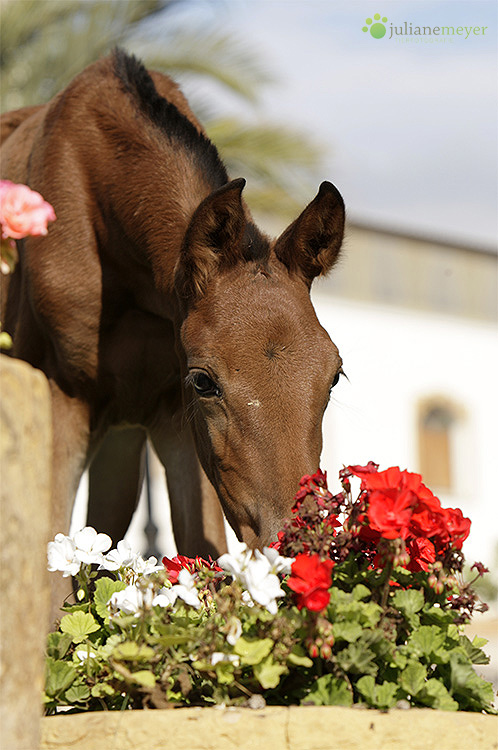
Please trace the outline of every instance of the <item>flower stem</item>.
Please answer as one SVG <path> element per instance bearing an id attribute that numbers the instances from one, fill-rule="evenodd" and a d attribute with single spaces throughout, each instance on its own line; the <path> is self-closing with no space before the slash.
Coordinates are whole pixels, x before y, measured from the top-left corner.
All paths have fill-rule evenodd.
<path id="1" fill-rule="evenodd" d="M 381 608 L 386 609 L 390 590 L 390 583 L 391 575 L 393 568 L 392 560 L 388 562 L 384 570 L 385 579 L 382 592 L 381 603 Z"/>

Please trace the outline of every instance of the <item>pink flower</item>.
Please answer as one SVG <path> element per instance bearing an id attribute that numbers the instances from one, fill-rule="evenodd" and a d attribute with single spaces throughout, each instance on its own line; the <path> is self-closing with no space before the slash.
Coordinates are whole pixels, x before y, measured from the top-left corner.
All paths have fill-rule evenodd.
<path id="1" fill-rule="evenodd" d="M 0 183 L 0 220 L 3 238 L 21 239 L 29 235 L 37 236 L 47 234 L 47 224 L 51 221 L 55 221 L 56 217 L 53 207 L 37 192 L 22 184 L 16 184 L 3 179 Z"/>

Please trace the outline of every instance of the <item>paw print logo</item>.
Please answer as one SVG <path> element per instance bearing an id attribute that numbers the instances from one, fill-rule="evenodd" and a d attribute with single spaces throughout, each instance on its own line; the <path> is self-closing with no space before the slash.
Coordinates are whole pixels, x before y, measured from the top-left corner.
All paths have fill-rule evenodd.
<path id="1" fill-rule="evenodd" d="M 363 32 L 367 32 L 370 31 L 371 36 L 377 39 L 381 39 L 386 33 L 386 28 L 384 24 L 388 21 L 387 17 L 381 17 L 381 15 L 377 13 L 371 18 L 367 18 L 365 21 L 366 25 L 362 29 Z"/>

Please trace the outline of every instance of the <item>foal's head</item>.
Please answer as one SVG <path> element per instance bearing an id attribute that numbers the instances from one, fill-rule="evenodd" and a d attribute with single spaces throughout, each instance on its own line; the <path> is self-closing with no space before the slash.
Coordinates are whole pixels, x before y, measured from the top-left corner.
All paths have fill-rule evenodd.
<path id="1" fill-rule="evenodd" d="M 176 286 L 183 310 L 181 341 L 186 360 L 185 405 L 192 419 L 200 461 L 219 495 L 225 514 L 238 536 L 252 546 L 261 546 L 271 541 L 289 513 L 301 476 L 317 470 L 322 446 L 322 419 L 332 389 L 339 377 L 342 362 L 338 350 L 318 321 L 308 293 L 314 277 L 327 272 L 337 259 L 343 237 L 344 204 L 334 185 L 324 182 L 317 196 L 277 240 L 270 243 L 248 220 L 240 198 L 244 180 L 234 180 L 210 195 L 198 206 L 187 231 L 176 273 Z"/>

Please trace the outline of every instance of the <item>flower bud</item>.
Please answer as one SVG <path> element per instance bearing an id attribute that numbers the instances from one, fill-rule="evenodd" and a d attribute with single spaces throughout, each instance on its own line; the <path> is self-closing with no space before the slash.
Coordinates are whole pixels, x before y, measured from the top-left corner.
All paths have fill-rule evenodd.
<path id="1" fill-rule="evenodd" d="M 407 567 L 410 562 L 410 556 L 406 550 L 403 552 L 401 552 L 394 557 L 393 563 L 395 567 L 399 566 L 403 567 Z"/>
<path id="2" fill-rule="evenodd" d="M 320 655 L 322 659 L 326 660 L 330 659 L 330 658 L 332 654 L 332 650 L 331 646 L 326 643 L 320 647 Z"/>
<path id="3" fill-rule="evenodd" d="M 435 574 L 434 575 L 433 573 L 428 576 L 428 583 L 431 588 L 435 589 L 436 586 L 438 582 L 438 580 Z"/>
<path id="4" fill-rule="evenodd" d="M 314 659 L 318 657 L 319 653 L 319 651 L 318 647 L 315 643 L 311 643 L 308 648 L 308 652 L 310 657 Z"/>

